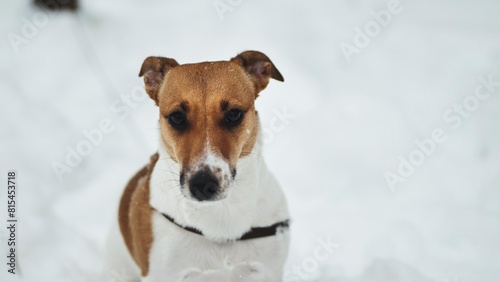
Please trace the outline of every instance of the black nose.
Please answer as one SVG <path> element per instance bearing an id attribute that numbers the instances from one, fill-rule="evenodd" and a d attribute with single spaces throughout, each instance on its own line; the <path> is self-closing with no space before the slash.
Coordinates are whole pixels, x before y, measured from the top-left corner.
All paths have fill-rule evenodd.
<path id="1" fill-rule="evenodd" d="M 189 189 L 194 198 L 200 201 L 210 200 L 214 198 L 217 193 L 219 189 L 218 181 L 213 174 L 207 171 L 201 171 L 192 176 L 189 182 Z"/>

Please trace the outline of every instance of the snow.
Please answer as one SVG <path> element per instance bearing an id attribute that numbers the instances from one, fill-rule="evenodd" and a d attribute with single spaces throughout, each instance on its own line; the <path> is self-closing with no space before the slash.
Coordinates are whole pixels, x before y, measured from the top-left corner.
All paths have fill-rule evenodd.
<path id="1" fill-rule="evenodd" d="M 149 55 L 169 56 L 182 63 L 227 59 L 248 48 L 262 51 L 271 58 L 285 78 L 285 83 L 273 81 L 256 101 L 263 127 L 267 129 L 264 157 L 286 191 L 293 220 L 290 256 L 285 269 L 290 281 L 382 282 L 494 282 L 500 275 L 500 110 L 500 90 L 498 85 L 458 127 L 442 118 L 447 110 L 473 96 L 481 80 L 491 75 L 500 81 L 500 2 L 492 0 L 464 1 L 401 0 L 399 12 L 348 62 L 340 47 L 341 43 L 354 44 L 355 28 L 364 29 L 373 18 L 371 11 L 387 10 L 391 1 L 228 1 L 129 1 L 82 1 L 80 13 L 44 14 L 25 1 L 3 2 L 1 10 L 0 68 L 1 172 L 14 168 L 19 172 L 19 204 L 18 253 L 20 275 L 9 275 L 5 264 L 1 267 L 0 281 L 120 281 L 120 270 L 113 270 L 114 277 L 99 277 L 104 241 L 115 215 L 119 197 L 128 179 L 158 148 L 157 108 L 137 90 L 143 83 L 137 76 L 142 61 Z M 411 175 L 391 189 L 384 176 L 387 171 L 397 173 L 401 158 L 406 159 L 419 148 L 414 142 L 432 138 L 434 129 L 442 129 L 446 137 Z M 63 174 L 60 182 L 52 167 L 54 162 L 64 163 L 70 151 L 86 145 L 84 130 L 98 140 L 70 173 Z M 324 259 L 314 256 L 321 239 L 334 241 L 339 246 Z M 9 37 L 12 32 L 22 37 L 26 23 L 40 24 L 36 31 L 30 30 L 16 53 Z M 1 254 L 7 254 L 7 229 L 0 228 Z M 212 4 L 222 2 L 233 6 L 219 17 Z M 99 128 L 103 120 L 111 121 L 112 130 L 106 133 Z M 3 191 L 0 218 L 6 218 L 6 195 Z"/>

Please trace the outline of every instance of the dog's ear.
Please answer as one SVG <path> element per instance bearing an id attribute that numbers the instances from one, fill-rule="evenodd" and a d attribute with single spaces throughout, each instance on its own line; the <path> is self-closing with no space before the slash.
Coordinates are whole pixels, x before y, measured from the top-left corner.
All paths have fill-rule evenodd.
<path id="1" fill-rule="evenodd" d="M 284 82 L 284 78 L 268 57 L 264 54 L 260 52 L 256 51 L 246 51 L 229 60 L 238 64 L 251 76 L 254 83 L 256 90 L 256 96 L 261 91 L 267 87 L 269 80 L 271 78 Z"/>
<path id="2" fill-rule="evenodd" d="M 141 69 L 139 73 L 139 77 L 144 76 L 144 80 L 146 91 L 151 98 L 155 101 L 156 105 L 158 105 L 158 93 L 163 82 L 164 77 L 167 72 L 172 68 L 179 65 L 176 60 L 170 58 L 160 57 L 147 57 L 143 63 Z"/>

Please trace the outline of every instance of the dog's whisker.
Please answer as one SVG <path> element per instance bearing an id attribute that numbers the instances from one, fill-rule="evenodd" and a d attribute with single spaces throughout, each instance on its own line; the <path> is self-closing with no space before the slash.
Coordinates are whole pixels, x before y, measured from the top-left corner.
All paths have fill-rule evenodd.
<path id="1" fill-rule="evenodd" d="M 180 176 L 180 173 L 178 172 L 176 172 L 172 170 L 160 168 L 158 168 L 158 170 L 168 172 L 173 174 L 177 176 Z"/>
<path id="2" fill-rule="evenodd" d="M 175 160 L 171 157 L 167 156 L 168 157 L 159 158 L 159 160 Z"/>
<path id="3" fill-rule="evenodd" d="M 174 182 L 174 183 L 178 182 L 178 180 L 170 179 L 163 181 L 155 184 L 158 185 L 164 184 L 168 182 Z M 180 185 L 179 186 L 180 188 Z"/>
<path id="4" fill-rule="evenodd" d="M 175 196 L 176 200 L 176 204 L 177 204 L 181 203 L 179 202 L 186 198 L 184 194 L 183 195 L 182 191 L 179 190 L 179 193 Z"/>
<path id="5" fill-rule="evenodd" d="M 166 170 L 163 170 L 159 169 L 159 171 L 163 171 L 166 172 L 171 173 L 175 176 L 177 176 L 177 179 L 180 175 L 180 174 Z"/>

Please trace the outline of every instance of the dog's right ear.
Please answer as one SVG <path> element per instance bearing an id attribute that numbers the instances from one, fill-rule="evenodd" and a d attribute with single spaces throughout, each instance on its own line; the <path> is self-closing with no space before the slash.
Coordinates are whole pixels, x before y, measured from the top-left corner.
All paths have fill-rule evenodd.
<path id="1" fill-rule="evenodd" d="M 156 105 L 158 105 L 158 93 L 162 85 L 165 74 L 172 68 L 179 65 L 176 60 L 170 58 L 160 57 L 147 57 L 143 63 L 140 71 L 139 76 L 140 77 L 144 76 L 144 80 L 146 91 L 151 98 L 155 101 Z"/>

